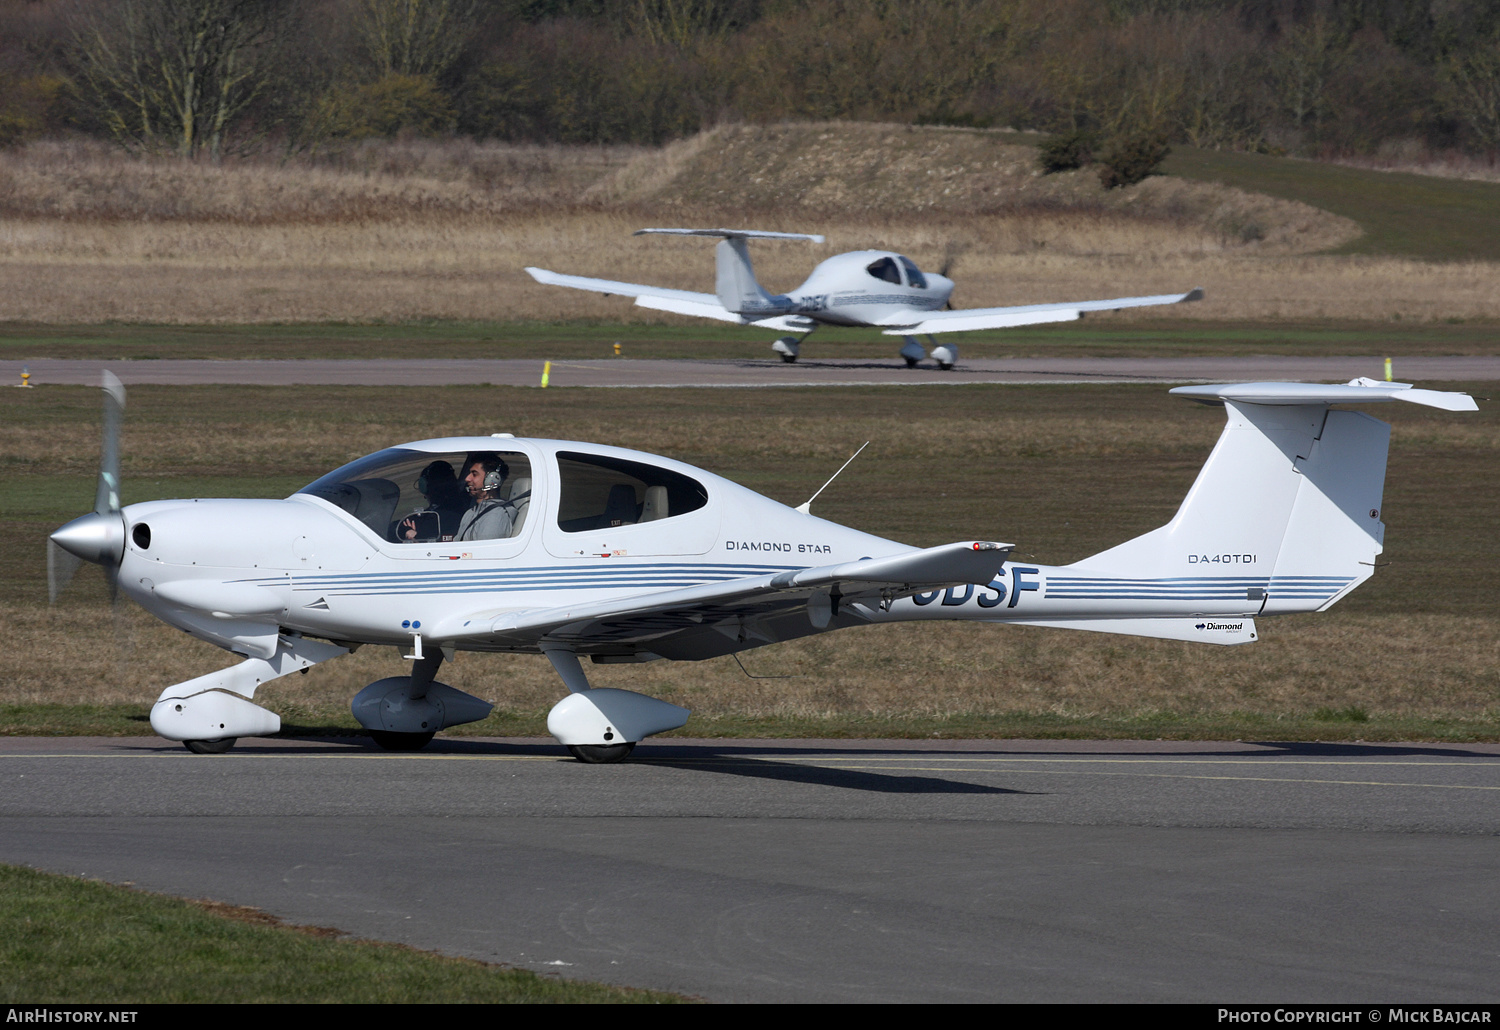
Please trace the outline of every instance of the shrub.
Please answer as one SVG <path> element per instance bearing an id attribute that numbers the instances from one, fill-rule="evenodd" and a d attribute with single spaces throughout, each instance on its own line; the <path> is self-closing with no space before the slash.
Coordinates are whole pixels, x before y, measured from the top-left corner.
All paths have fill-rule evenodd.
<path id="1" fill-rule="evenodd" d="M 1094 134 L 1084 131 L 1079 131 L 1068 134 L 1052 137 L 1041 144 L 1038 149 L 1039 158 L 1044 174 L 1050 174 L 1080 168 L 1092 163 L 1096 140 Z"/>
<path id="2" fill-rule="evenodd" d="M 1100 159 L 1099 179 L 1105 188 L 1110 189 L 1136 184 L 1158 171 L 1161 164 L 1171 151 L 1162 133 L 1148 132 L 1120 137 L 1114 140 Z"/>

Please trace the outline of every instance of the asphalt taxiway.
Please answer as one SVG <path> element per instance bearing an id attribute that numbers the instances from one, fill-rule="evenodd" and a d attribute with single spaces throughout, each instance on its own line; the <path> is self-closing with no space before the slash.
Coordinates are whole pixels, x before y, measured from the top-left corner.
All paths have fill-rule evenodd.
<path id="1" fill-rule="evenodd" d="M 1356 377 L 1385 378 L 1383 356 L 1315 357 L 1254 356 L 1246 357 L 1126 358 L 967 358 L 951 371 L 941 371 L 929 362 L 913 370 L 894 360 L 805 360 L 791 366 L 776 360 L 726 359 L 678 360 L 599 359 L 551 361 L 548 379 L 550 387 L 741 387 L 913 385 L 954 385 L 984 383 L 1079 383 L 1269 381 L 1348 381 Z M 545 364 L 541 359 L 216 360 L 180 359 L 113 361 L 87 359 L 40 359 L 31 361 L 0 360 L 0 382 L 19 383 L 23 367 L 30 370 L 32 384 L 98 385 L 102 368 L 112 369 L 126 385 L 226 384 L 277 386 L 314 385 L 384 385 L 417 386 L 482 384 L 539 387 Z M 1394 379 L 1407 382 L 1468 382 L 1500 379 L 1500 356 L 1402 357 L 1393 358 Z"/>
<path id="2" fill-rule="evenodd" d="M 225 756 L 196 756 L 156 738 L 0 738 L 0 860 L 263 909 L 287 920 L 575 977 L 672 990 L 716 1001 L 905 1001 L 1494 1002 L 1500 977 L 1500 745 L 996 741 L 647 741 L 624 765 L 582 766 L 549 741 L 442 738 L 418 755 L 388 755 L 361 741 L 248 740 Z"/>

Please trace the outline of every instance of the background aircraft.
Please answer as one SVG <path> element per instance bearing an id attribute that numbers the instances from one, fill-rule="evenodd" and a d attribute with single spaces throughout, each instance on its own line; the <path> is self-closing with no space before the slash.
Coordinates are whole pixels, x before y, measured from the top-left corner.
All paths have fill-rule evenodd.
<path id="1" fill-rule="evenodd" d="M 821 235 L 744 230 L 647 228 L 634 233 L 719 237 L 716 253 L 716 294 L 711 294 L 562 274 L 534 267 L 525 269 L 537 282 L 595 292 L 636 297 L 636 306 L 803 334 L 778 338 L 771 347 L 788 363 L 797 361 L 801 342 L 820 324 L 875 327 L 905 340 L 899 353 L 911 368 L 928 355 L 915 336 L 942 333 L 1000 328 L 1079 319 L 1086 312 L 1171 304 L 1201 300 L 1204 292 L 1198 287 L 1186 293 L 997 308 L 946 310 L 955 283 L 944 274 L 922 272 L 909 258 L 893 252 L 873 250 L 841 253 L 820 263 L 802 285 L 788 295 L 772 295 L 757 282 L 745 242 L 750 239 L 825 241 Z M 935 345 L 932 355 L 942 369 L 952 369 L 959 355 L 955 344 Z"/>
<path id="2" fill-rule="evenodd" d="M 814 517 L 697 468 L 663 457 L 602 445 L 496 436 L 432 439 L 379 451 L 327 474 L 286 499 L 120 502 L 118 437 L 124 389 L 106 372 L 106 431 L 95 509 L 50 535 L 66 553 L 104 566 L 110 583 L 167 623 L 243 657 L 241 664 L 166 687 L 150 713 L 154 730 L 203 754 L 227 750 L 239 736 L 276 734 L 280 718 L 252 700 L 259 685 L 369 644 L 409 647 L 410 673 L 376 680 L 353 698 L 353 715 L 384 747 L 418 749 L 442 728 L 485 718 L 489 703 L 434 680 L 441 664 L 461 651 L 545 654 L 570 693 L 549 713 L 548 728 L 580 761 L 619 761 L 644 737 L 684 725 L 688 710 L 629 690 L 590 687 L 582 664 L 699 660 L 842 628 L 886 622 L 953 619 L 1081 629 L 1221 644 L 1253 642 L 1256 616 L 1325 610 L 1369 577 L 1382 547 L 1381 503 L 1390 426 L 1331 404 L 1404 401 L 1456 411 L 1477 409 L 1470 396 L 1360 379 L 1348 385 L 1265 383 L 1179 387 L 1173 393 L 1226 407 L 1227 426 L 1174 519 L 1160 528 L 1066 567 L 1012 563 L 1010 544 L 968 540 L 919 550 Z M 477 482 L 510 508 L 503 536 L 452 540 L 442 518 L 439 485 L 478 459 L 488 464 Z M 48 550 L 54 595 L 61 567 Z"/>

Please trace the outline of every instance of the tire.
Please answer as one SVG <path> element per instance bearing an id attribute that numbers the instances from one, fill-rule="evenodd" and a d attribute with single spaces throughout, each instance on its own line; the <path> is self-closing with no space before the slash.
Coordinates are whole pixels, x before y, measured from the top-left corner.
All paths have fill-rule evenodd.
<path id="1" fill-rule="evenodd" d="M 237 738 L 230 737 L 213 740 L 193 740 L 183 741 L 184 746 L 190 751 L 196 754 L 223 754 L 230 750 L 237 742 Z"/>
<path id="2" fill-rule="evenodd" d="M 420 751 L 428 745 L 435 735 L 433 732 L 421 733 L 409 733 L 371 730 L 369 735 L 378 746 L 385 750 L 395 752 L 411 752 Z"/>
<path id="3" fill-rule="evenodd" d="M 610 764 L 622 761 L 631 753 L 635 745 L 633 742 L 611 745 L 567 745 L 568 751 L 580 762 L 587 764 Z"/>

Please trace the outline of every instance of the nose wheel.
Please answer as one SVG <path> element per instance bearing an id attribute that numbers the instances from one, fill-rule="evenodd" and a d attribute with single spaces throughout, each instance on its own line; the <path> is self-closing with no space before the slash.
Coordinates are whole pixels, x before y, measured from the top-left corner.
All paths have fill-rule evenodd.
<path id="1" fill-rule="evenodd" d="M 633 742 L 612 745 L 567 745 L 568 751 L 579 761 L 586 764 L 609 764 L 622 761 L 630 754 L 635 746 Z"/>
<path id="2" fill-rule="evenodd" d="M 183 741 L 184 746 L 190 751 L 196 754 L 222 754 L 228 752 L 237 742 L 237 737 L 228 737 L 212 740 L 191 740 Z"/>

